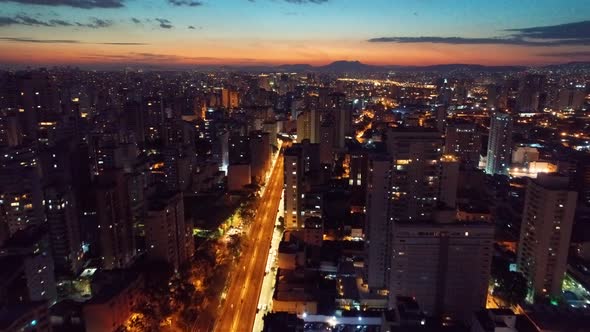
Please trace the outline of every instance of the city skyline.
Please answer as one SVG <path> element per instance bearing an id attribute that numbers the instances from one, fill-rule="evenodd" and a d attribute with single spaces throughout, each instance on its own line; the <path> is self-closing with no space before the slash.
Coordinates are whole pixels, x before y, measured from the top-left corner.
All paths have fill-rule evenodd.
<path id="1" fill-rule="evenodd" d="M 590 60 L 590 21 L 586 20 L 584 0 L 571 0 L 566 3 L 551 1 L 488 2 L 480 1 L 441 2 L 419 1 L 413 3 L 379 0 L 370 3 L 330 0 L 244 0 L 222 1 L 167 0 L 133 1 L 127 0 L 0 0 L 0 64 L 4 66 L 28 66 L 69 65 L 100 68 L 120 66 L 185 67 L 204 65 L 232 65 L 249 66 L 305 63 L 320 66 L 338 60 L 355 60 L 374 65 L 426 65 L 456 63 L 492 65 L 539 65 Z"/>
<path id="2" fill-rule="evenodd" d="M 590 19 L 587 0 L 149 0 L 0 0 L 0 332 L 277 332 L 483 332 L 587 331 L 590 326 Z"/>

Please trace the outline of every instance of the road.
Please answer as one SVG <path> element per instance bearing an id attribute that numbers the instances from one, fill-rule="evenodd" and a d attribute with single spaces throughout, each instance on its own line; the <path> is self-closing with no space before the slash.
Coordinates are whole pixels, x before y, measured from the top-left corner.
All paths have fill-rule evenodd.
<path id="1" fill-rule="evenodd" d="M 265 270 L 278 209 L 283 187 L 283 155 L 281 151 L 271 175 L 266 189 L 261 199 L 261 203 L 258 209 L 255 221 L 251 227 L 248 241 L 237 266 L 232 273 L 232 279 L 227 294 L 226 300 L 222 307 L 217 321 L 215 325 L 215 331 L 223 332 L 252 331 L 258 305 L 260 292 L 265 274 Z"/>

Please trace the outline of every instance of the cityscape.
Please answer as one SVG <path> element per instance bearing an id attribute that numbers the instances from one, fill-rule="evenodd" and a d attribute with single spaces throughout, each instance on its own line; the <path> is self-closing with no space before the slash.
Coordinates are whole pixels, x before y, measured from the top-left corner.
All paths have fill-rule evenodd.
<path id="1" fill-rule="evenodd" d="M 590 25 L 587 2 L 580 0 L 467 1 L 223 0 L 0 0 L 0 332 L 431 332 L 590 332 Z"/>

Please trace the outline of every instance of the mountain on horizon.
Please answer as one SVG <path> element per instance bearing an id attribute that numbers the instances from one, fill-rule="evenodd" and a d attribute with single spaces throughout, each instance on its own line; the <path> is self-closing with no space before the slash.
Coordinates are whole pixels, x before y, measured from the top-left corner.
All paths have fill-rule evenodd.
<path id="1" fill-rule="evenodd" d="M 323 66 L 317 67 L 318 70 L 328 72 L 364 72 L 381 71 L 385 68 L 378 66 L 369 65 L 359 62 L 361 61 L 352 61 L 338 60 L 340 61 L 335 61 L 327 65 Z"/>
<path id="2" fill-rule="evenodd" d="M 410 65 L 370 65 L 357 61 L 337 60 L 326 65 L 316 66 L 309 64 L 286 64 L 275 66 L 270 65 L 246 66 L 223 66 L 223 68 L 262 72 L 270 72 L 274 71 L 283 72 L 313 72 L 336 73 L 371 73 L 392 71 L 397 72 L 436 72 L 440 73 L 463 72 L 483 72 L 487 73 L 498 72 L 517 72 L 526 70 L 530 68 L 540 68 L 553 70 L 560 69 L 590 68 L 590 62 L 571 62 L 559 64 L 553 64 L 540 67 L 517 65 L 492 66 L 477 64 L 442 64 L 422 66 Z"/>
<path id="3" fill-rule="evenodd" d="M 291 65 L 287 64 L 281 65 L 273 68 L 285 71 L 298 72 L 312 71 L 327 72 L 360 72 L 364 73 L 371 72 L 395 71 L 406 72 L 413 71 L 436 72 L 470 71 L 491 72 L 510 72 L 523 71 L 534 66 L 512 65 L 500 65 L 492 66 L 477 64 L 443 64 L 422 66 L 386 65 L 370 65 L 357 61 L 338 60 L 326 65 L 320 66 L 315 66 L 308 64 L 295 64 Z M 546 65 L 539 68 L 553 69 L 580 67 L 590 67 L 590 62 L 569 62 L 567 63 Z"/>

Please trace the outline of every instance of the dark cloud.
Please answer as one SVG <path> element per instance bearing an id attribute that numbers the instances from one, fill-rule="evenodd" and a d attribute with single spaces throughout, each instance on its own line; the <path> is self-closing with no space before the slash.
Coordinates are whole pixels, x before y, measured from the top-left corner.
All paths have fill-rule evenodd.
<path id="1" fill-rule="evenodd" d="M 512 37 L 508 38 L 474 38 L 452 37 L 440 37 L 425 36 L 421 37 L 387 37 L 373 38 L 368 40 L 369 42 L 384 43 L 435 43 L 442 44 L 465 45 L 501 44 L 510 45 L 535 46 L 551 46 L 574 45 L 590 45 L 590 39 L 575 39 L 553 40 L 535 40 Z"/>
<path id="2" fill-rule="evenodd" d="M 107 45 L 117 45 L 126 46 L 124 45 L 131 46 L 136 46 L 147 45 L 151 45 L 148 43 L 130 42 L 104 42 L 102 43 L 98 43 L 96 44 Z"/>
<path id="3" fill-rule="evenodd" d="M 53 19 L 48 22 L 53 26 L 71 26 L 75 25 L 73 23 L 62 20 L 57 19 Z"/>
<path id="4" fill-rule="evenodd" d="M 65 6 L 85 9 L 100 8 L 119 8 L 124 7 L 125 0 L 0 0 L 0 3 L 5 3 L 10 2 L 14 3 L 32 5 L 55 6 Z"/>
<path id="5" fill-rule="evenodd" d="M 453 37 L 424 36 L 418 37 L 386 37 L 374 38 L 367 40 L 370 42 L 395 43 L 432 43 L 461 45 L 470 44 L 474 45 L 493 44 L 518 45 L 525 46 L 554 46 L 575 45 L 590 46 L 590 21 L 580 22 L 551 26 L 514 29 L 508 29 L 503 31 L 516 32 L 506 37 L 493 37 L 475 38 Z"/>
<path id="6" fill-rule="evenodd" d="M 30 43 L 53 44 L 86 44 L 109 45 L 122 45 L 120 46 L 129 45 L 149 45 L 145 43 L 127 42 L 113 42 L 91 43 L 75 40 L 50 39 L 38 39 L 19 37 L 0 37 L 0 40 L 6 41 L 26 43 Z"/>
<path id="7" fill-rule="evenodd" d="M 590 21 L 583 21 L 557 25 L 525 28 L 507 29 L 503 31 L 516 32 L 515 37 L 542 39 L 590 39 Z"/>
<path id="8" fill-rule="evenodd" d="M 41 20 L 24 14 L 19 14 L 14 17 L 0 17 L 0 26 L 17 25 L 33 26 L 48 27 L 69 27 L 73 26 L 89 28 L 104 28 L 112 26 L 113 22 L 109 20 L 105 20 L 96 18 L 91 18 L 90 22 L 85 23 L 75 22 L 71 22 L 59 19 L 52 19 L 48 21 Z"/>
<path id="9" fill-rule="evenodd" d="M 564 52 L 540 53 L 536 55 L 539 55 L 537 56 L 550 57 L 558 57 L 562 58 L 575 57 L 586 57 L 590 59 L 590 51 L 566 51 Z"/>
<path id="10" fill-rule="evenodd" d="M 192 30 L 197 29 L 195 27 L 191 25 L 192 26 L 188 26 L 188 29 L 194 29 Z"/>
<path id="11" fill-rule="evenodd" d="M 52 26 L 50 23 L 42 21 L 32 17 L 26 15 L 20 14 L 15 17 L 18 22 L 23 25 L 34 26 L 48 26 L 46 27 Z"/>
<path id="12" fill-rule="evenodd" d="M 30 38 L 10 37 L 0 37 L 0 40 L 16 42 L 33 43 L 45 43 L 50 44 L 54 43 L 65 44 L 78 44 L 83 43 L 77 40 L 62 40 L 54 39 L 56 40 L 50 39 L 34 39 Z"/>
<path id="13" fill-rule="evenodd" d="M 202 1 L 190 0 L 168 0 L 168 3 L 175 6 L 183 6 L 196 7 L 204 5 Z"/>
<path id="14" fill-rule="evenodd" d="M 19 23 L 16 19 L 9 17 L 4 17 L 0 16 L 0 27 L 12 25 L 19 24 Z"/>
<path id="15" fill-rule="evenodd" d="M 162 28 L 166 29 L 170 29 L 174 27 L 173 26 L 171 22 L 169 20 L 161 18 L 155 18 L 156 21 L 159 22 L 159 26 Z"/>
<path id="16" fill-rule="evenodd" d="M 104 28 L 109 27 L 113 25 L 113 22 L 110 20 L 105 20 L 96 18 L 92 18 L 90 23 L 82 24 L 76 22 L 76 25 L 83 27 L 96 28 Z"/>
<path id="17" fill-rule="evenodd" d="M 131 21 L 136 24 L 140 24 L 141 22 L 141 20 L 136 18 L 131 18 Z"/>
<path id="18" fill-rule="evenodd" d="M 123 61 L 129 63 L 160 63 L 158 62 L 166 63 L 170 63 L 183 61 L 188 62 L 201 62 L 205 61 L 212 62 L 224 62 L 228 59 L 213 57 L 192 57 L 169 54 L 164 54 L 141 52 L 129 52 L 131 53 L 119 54 L 88 54 L 81 57 L 94 60 L 119 61 Z M 231 59 L 243 63 L 256 63 L 260 60 L 248 58 Z"/>
<path id="19" fill-rule="evenodd" d="M 138 56 L 148 58 L 166 59 L 175 58 L 182 58 L 182 57 L 174 55 L 159 54 L 151 53 L 147 53 L 139 52 L 137 53 L 130 53 L 131 56 Z"/>
<path id="20" fill-rule="evenodd" d="M 185 57 L 175 55 L 161 54 L 152 53 L 132 52 L 125 54 L 89 54 L 83 57 L 98 60 L 98 59 L 105 60 L 112 60 L 134 62 L 161 62 L 159 61 L 168 62 L 189 59 Z"/>

